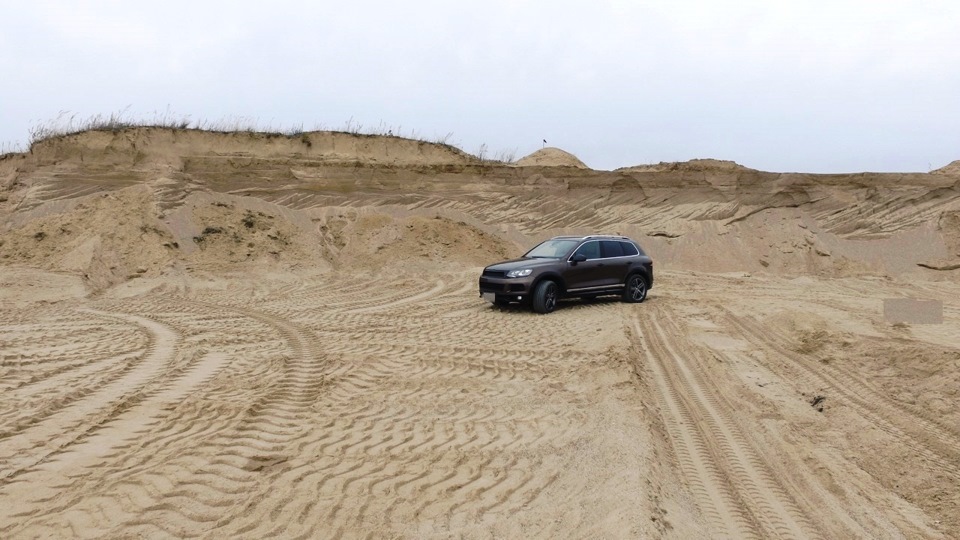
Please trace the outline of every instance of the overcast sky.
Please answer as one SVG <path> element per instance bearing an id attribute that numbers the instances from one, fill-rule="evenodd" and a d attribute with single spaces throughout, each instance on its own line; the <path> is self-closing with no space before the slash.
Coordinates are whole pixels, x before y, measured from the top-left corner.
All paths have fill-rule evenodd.
<path id="1" fill-rule="evenodd" d="M 453 133 L 449 141 L 474 154 L 485 143 L 491 154 L 514 151 L 519 158 L 547 144 L 569 151 L 596 169 L 706 157 L 734 160 L 746 166 L 773 171 L 928 171 L 960 158 L 960 6 L 956 0 L 817 0 L 499 1 L 213 1 L 14 1 L 1 1 L 0 60 L 0 144 L 26 146 L 31 127 L 53 120 L 63 111 L 79 117 L 125 111 L 129 117 L 153 118 L 155 112 L 198 120 L 246 119 L 266 128 L 344 128 L 348 122 L 434 139 Z"/>

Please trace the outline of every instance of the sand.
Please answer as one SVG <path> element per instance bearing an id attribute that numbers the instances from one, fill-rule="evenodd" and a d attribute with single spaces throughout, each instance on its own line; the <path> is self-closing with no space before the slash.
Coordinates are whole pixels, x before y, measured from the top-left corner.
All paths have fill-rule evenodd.
<path id="1" fill-rule="evenodd" d="M 517 160 L 516 165 L 522 167 L 531 167 L 535 166 L 550 167 L 573 167 L 583 169 L 589 168 L 574 155 L 558 148 L 550 147 L 545 147 Z"/>
<path id="2" fill-rule="evenodd" d="M 714 159 L 595 172 L 561 149 L 543 149 L 514 165 L 486 162 L 447 147 L 395 138 L 312 132 L 296 138 L 147 129 L 59 137 L 0 160 L 0 537 L 43 537 L 684 538 L 960 538 L 960 175 L 948 166 L 934 173 L 825 175 L 769 173 Z M 655 259 L 656 286 L 643 304 L 566 301 L 551 315 L 491 307 L 475 291 L 479 269 L 557 233 L 617 232 L 635 237 Z M 892 323 L 884 318 L 884 299 L 940 300 L 943 324 Z"/>

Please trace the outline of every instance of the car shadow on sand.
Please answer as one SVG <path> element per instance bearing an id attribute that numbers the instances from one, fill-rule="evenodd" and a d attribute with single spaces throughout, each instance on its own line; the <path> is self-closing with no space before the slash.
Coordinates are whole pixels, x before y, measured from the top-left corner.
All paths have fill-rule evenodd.
<path id="1" fill-rule="evenodd" d="M 616 305 L 620 304 L 629 305 L 622 301 L 619 297 L 611 296 L 587 299 L 573 298 L 563 299 L 558 302 L 554 312 L 585 310 L 595 310 L 610 309 L 610 305 Z M 489 309 L 510 313 L 526 313 L 532 315 L 540 315 L 533 311 L 529 305 L 518 303 L 513 303 L 503 306 L 490 304 Z M 648 296 L 643 303 L 648 303 L 655 300 L 653 296 Z"/>

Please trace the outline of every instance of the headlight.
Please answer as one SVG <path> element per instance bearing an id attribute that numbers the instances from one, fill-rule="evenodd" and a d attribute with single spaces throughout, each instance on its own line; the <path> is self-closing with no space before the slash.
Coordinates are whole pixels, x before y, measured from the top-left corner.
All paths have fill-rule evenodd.
<path id="1" fill-rule="evenodd" d="M 506 277 L 511 278 L 528 276 L 532 273 L 532 269 L 522 269 L 509 271 L 506 275 Z"/>

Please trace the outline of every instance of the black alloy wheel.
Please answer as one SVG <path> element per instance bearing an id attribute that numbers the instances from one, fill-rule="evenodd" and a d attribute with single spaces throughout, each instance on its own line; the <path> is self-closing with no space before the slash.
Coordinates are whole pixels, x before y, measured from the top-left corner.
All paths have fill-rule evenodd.
<path id="1" fill-rule="evenodd" d="M 538 313 L 543 314 L 552 312 L 556 307 L 559 292 L 557 284 L 549 279 L 538 284 L 534 292 L 532 304 L 533 310 Z"/>
<path id="2" fill-rule="evenodd" d="M 623 295 L 623 301 L 631 303 L 639 303 L 645 301 L 647 294 L 647 285 L 645 280 L 640 274 L 633 274 L 628 279 Z"/>

